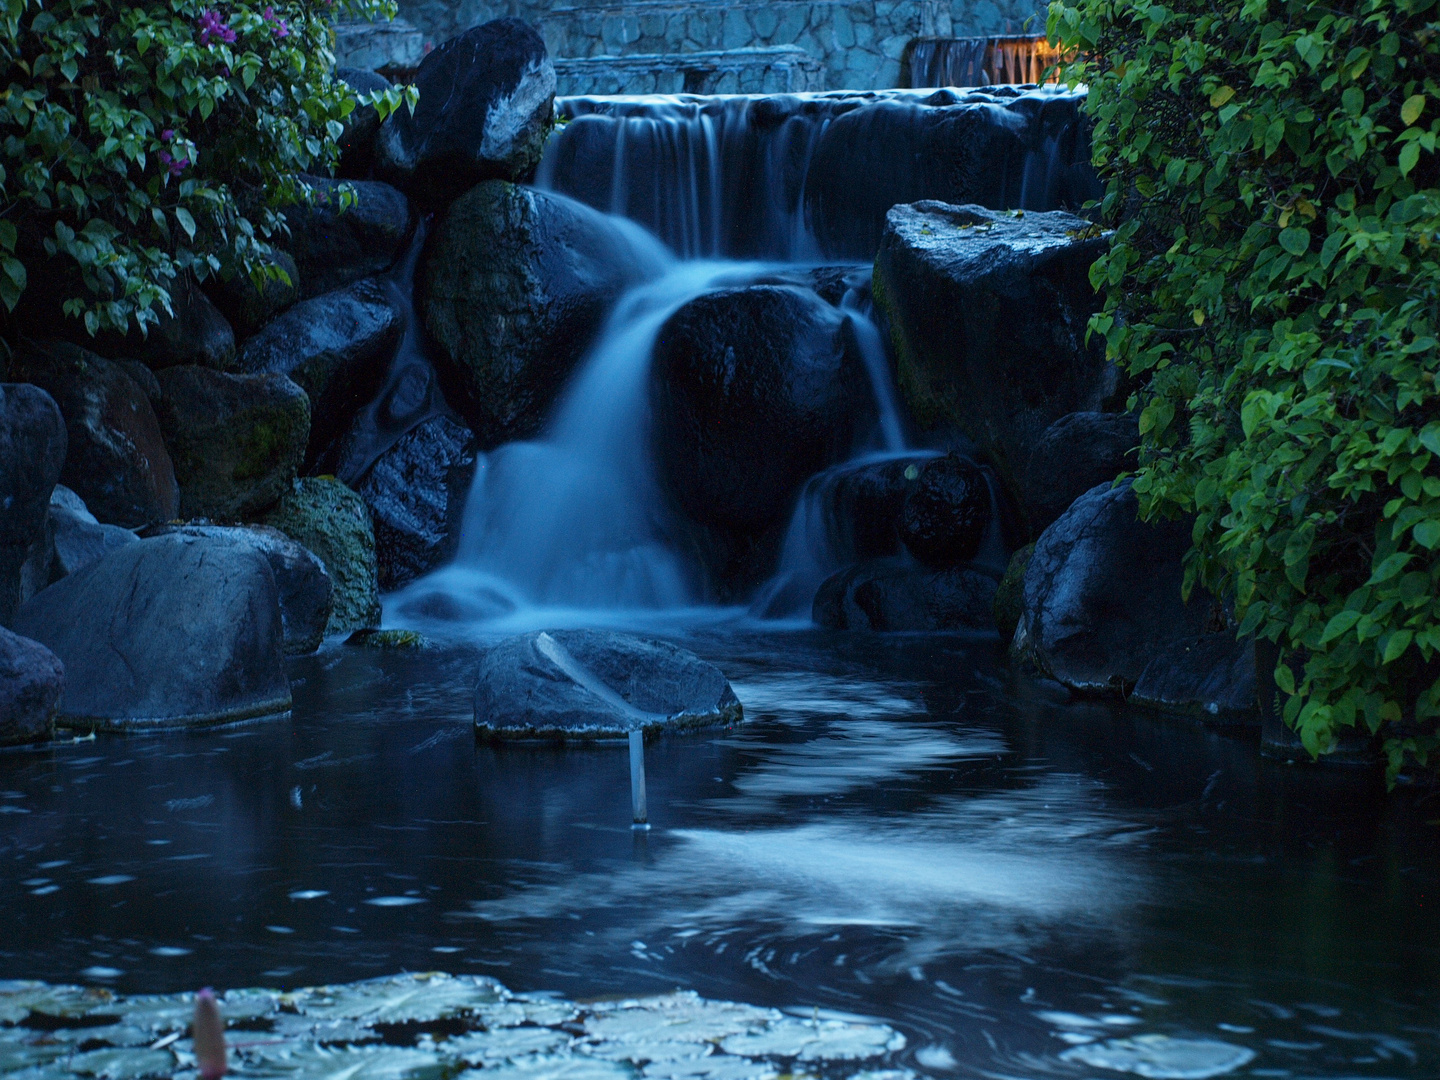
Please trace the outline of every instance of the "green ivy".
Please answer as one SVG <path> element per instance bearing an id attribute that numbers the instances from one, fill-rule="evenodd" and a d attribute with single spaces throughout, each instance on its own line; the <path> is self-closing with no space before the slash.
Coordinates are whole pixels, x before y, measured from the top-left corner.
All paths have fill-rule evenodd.
<path id="1" fill-rule="evenodd" d="M 0 246 L 0 300 L 13 312 L 37 271 L 64 281 L 63 309 L 90 330 L 148 328 L 170 304 L 170 285 L 178 274 L 248 273 L 258 284 L 284 274 L 273 261 L 270 243 L 285 233 L 283 207 L 307 197 L 297 173 L 334 170 L 344 120 L 358 104 L 372 104 L 384 114 L 417 97 L 412 87 L 358 97 L 333 75 L 331 21 L 338 12 L 368 18 L 394 17 L 394 0 L 344 0 L 336 6 L 308 0 L 271 0 L 265 3 L 185 0 L 5 0 L 0 12 Z"/>
<path id="2" fill-rule="evenodd" d="M 1312 754 L 1326 754 L 1347 729 L 1383 737 L 1392 776 L 1410 759 L 1423 765 L 1440 744 L 1440 353 L 1436 342 L 1440 273 L 1440 202 L 1435 151 L 1440 134 L 1440 31 L 1435 0 L 1170 0 L 1053 0 L 1048 23 L 1051 38 L 1084 57 L 1068 74 L 1088 86 L 1096 162 L 1108 185 L 1099 213 L 1115 230 L 1112 246 L 1091 273 L 1106 302 L 1091 328 L 1140 381 L 1141 463 L 1134 483 L 1146 516 L 1197 515 L 1186 581 L 1234 598 L 1240 630 L 1280 644 L 1275 677 L 1289 722 Z"/>

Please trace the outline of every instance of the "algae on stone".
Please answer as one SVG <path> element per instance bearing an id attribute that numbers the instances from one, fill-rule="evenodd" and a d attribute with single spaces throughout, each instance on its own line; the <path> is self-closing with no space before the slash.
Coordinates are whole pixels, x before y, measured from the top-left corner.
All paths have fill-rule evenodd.
<path id="1" fill-rule="evenodd" d="M 373 524 L 367 507 L 360 496 L 335 478 L 308 477 L 298 480 L 263 519 L 263 523 L 276 528 L 311 551 L 324 563 L 333 583 L 332 608 L 325 634 L 332 635 L 378 625 L 381 616 Z"/>

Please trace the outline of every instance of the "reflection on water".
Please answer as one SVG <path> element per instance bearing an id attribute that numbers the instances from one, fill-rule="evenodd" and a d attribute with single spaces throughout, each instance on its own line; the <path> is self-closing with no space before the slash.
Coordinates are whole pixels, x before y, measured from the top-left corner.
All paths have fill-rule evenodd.
<path id="1" fill-rule="evenodd" d="M 730 732 L 659 742 L 646 755 L 653 833 L 631 833 L 624 752 L 476 746 L 469 730 L 475 647 L 463 644 L 406 656 L 337 648 L 293 662 L 296 708 L 292 719 L 190 736 L 97 740 L 0 755 L 0 976 L 103 983 L 134 992 L 261 984 L 291 986 L 426 969 L 495 974 L 514 987 L 583 997 L 691 988 L 709 996 L 883 1018 L 907 1034 L 906 1064 L 927 1075 L 1099 1077 L 1134 1059 L 1211 1062 L 1253 1051 L 1237 1076 L 1432 1077 L 1440 1052 L 1433 988 L 1440 984 L 1434 916 L 1439 800 L 1409 791 L 1388 799 L 1371 777 L 1263 766 L 1246 740 L 1105 707 L 1063 703 L 1008 680 L 994 643 L 752 631 L 730 627 L 691 631 L 684 642 L 732 674 L 748 721 Z"/>

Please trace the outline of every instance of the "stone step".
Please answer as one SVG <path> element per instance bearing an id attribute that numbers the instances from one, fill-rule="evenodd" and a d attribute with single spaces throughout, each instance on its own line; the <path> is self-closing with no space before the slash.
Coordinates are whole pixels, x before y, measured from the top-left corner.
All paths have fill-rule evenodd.
<path id="1" fill-rule="evenodd" d="M 700 50 L 674 53 L 560 58 L 555 60 L 559 96 L 662 94 L 796 93 L 824 89 L 825 72 L 822 63 L 801 48 L 793 46 L 723 50 Z"/>

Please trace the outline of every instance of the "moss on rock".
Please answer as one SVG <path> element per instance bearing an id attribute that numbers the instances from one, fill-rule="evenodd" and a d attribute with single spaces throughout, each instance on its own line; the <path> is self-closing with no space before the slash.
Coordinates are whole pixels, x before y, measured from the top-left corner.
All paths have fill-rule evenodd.
<path id="1" fill-rule="evenodd" d="M 1014 552 L 997 589 L 994 601 L 994 612 L 996 624 L 1002 639 L 1009 639 L 1013 636 L 1021 618 L 1023 602 L 1023 585 L 1026 569 L 1036 546 L 1033 542 Z"/>
<path id="2" fill-rule="evenodd" d="M 369 510 L 360 496 L 335 478 L 309 477 L 298 480 L 263 520 L 310 550 L 324 563 L 333 583 L 333 604 L 326 632 L 327 636 L 376 626 L 381 616 L 373 526 Z"/>

